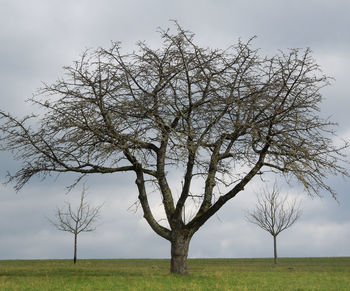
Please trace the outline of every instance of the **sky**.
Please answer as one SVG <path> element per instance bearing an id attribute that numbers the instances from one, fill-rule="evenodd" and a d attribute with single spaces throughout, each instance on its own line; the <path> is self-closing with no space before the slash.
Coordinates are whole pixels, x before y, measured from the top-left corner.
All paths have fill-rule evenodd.
<path id="1" fill-rule="evenodd" d="M 335 79 L 330 86 L 323 90 L 322 116 L 329 116 L 339 124 L 337 131 L 339 137 L 350 140 L 349 92 L 350 42 L 350 2 L 346 0 L 230 0 L 181 0 L 177 1 L 153 0 L 102 0 L 96 1 L 84 0 L 0 0 L 0 108 L 20 117 L 33 111 L 33 107 L 25 101 L 41 86 L 42 82 L 50 83 L 63 75 L 63 66 L 72 64 L 86 48 L 110 47 L 111 41 L 121 41 L 123 49 L 132 52 L 137 41 L 145 41 L 153 46 L 161 44 L 157 29 L 172 27 L 170 19 L 175 19 L 185 28 L 195 33 L 197 42 L 205 47 L 225 48 L 241 39 L 246 40 L 255 35 L 254 47 L 261 49 L 261 53 L 270 55 L 289 48 L 311 48 L 314 57 L 325 73 Z M 63 175 L 43 181 L 36 179 L 32 180 L 17 194 L 11 185 L 0 185 L 0 259 L 40 259 L 71 258 L 73 251 L 73 238 L 71 234 L 56 230 L 47 220 L 54 218 L 55 208 L 64 206 L 65 200 L 76 205 L 81 192 L 82 184 L 67 194 L 66 188 L 72 181 L 72 175 Z M 78 258 L 168 258 L 170 254 L 170 243 L 156 235 L 147 224 L 140 209 L 136 211 L 131 207 L 138 197 L 133 174 L 90 176 L 85 182 L 88 189 L 88 200 L 92 206 L 104 203 L 96 231 L 91 233 L 81 233 L 78 239 Z M 302 200 L 303 215 L 293 227 L 280 234 L 278 238 L 278 253 L 282 257 L 350 256 L 350 179 L 329 176 L 328 183 L 338 192 L 338 203 L 327 193 L 320 193 L 322 198 L 307 196 L 299 185 L 287 185 L 280 181 L 283 193 Z M 193 236 L 188 256 L 193 258 L 204 257 L 273 257 L 272 236 L 245 220 L 245 210 L 253 210 L 256 199 L 255 195 L 264 184 L 255 179 L 246 189 L 226 205 Z M 0 152 L 0 180 L 4 183 L 7 170 L 13 172 L 20 166 L 8 152 Z"/>

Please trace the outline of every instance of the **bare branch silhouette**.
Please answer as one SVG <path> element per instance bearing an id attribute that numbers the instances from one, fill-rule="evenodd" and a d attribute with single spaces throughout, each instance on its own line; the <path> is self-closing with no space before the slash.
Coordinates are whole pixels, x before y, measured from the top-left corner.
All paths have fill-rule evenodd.
<path id="1" fill-rule="evenodd" d="M 93 207 L 85 200 L 87 195 L 85 186 L 84 185 L 81 195 L 80 202 L 77 208 L 74 210 L 70 202 L 66 202 L 66 208 L 57 208 L 56 213 L 56 220 L 49 220 L 58 230 L 72 233 L 74 236 L 74 264 L 76 264 L 77 258 L 77 241 L 78 235 L 82 232 L 92 232 L 96 230 L 95 222 L 99 219 L 101 209 L 103 205 Z"/>
<path id="2" fill-rule="evenodd" d="M 247 213 L 246 217 L 247 221 L 255 224 L 272 235 L 274 243 L 274 262 L 276 265 L 278 261 L 277 254 L 277 237 L 280 233 L 293 225 L 300 217 L 302 213 L 300 203 L 296 200 L 289 201 L 287 194 L 283 198 L 278 187 L 275 182 L 272 189 L 264 189 L 258 197 L 255 209 Z"/>

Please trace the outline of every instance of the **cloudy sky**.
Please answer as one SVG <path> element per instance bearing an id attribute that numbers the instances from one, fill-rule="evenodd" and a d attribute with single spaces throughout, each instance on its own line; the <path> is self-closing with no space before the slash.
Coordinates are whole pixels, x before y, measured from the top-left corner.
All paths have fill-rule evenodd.
<path id="1" fill-rule="evenodd" d="M 349 91 L 350 43 L 350 2 L 346 0 L 191 0 L 168 1 L 164 0 L 101 0 L 97 1 L 83 0 L 0 0 L 0 108 L 20 116 L 32 111 L 31 105 L 25 102 L 43 82 L 51 83 L 63 74 L 62 66 L 72 64 L 86 48 L 109 47 L 111 40 L 121 41 L 125 50 L 132 50 L 138 40 L 144 40 L 155 46 L 160 43 L 157 27 L 167 28 L 171 26 L 170 19 L 176 19 L 185 28 L 195 32 L 197 41 L 204 46 L 224 48 L 233 43 L 240 37 L 244 40 L 256 35 L 254 46 L 261 49 L 262 53 L 273 54 L 279 49 L 310 47 L 325 73 L 335 78 L 332 86 L 324 89 L 323 116 L 330 116 L 339 123 L 338 132 L 339 136 L 350 140 Z M 67 258 L 72 257 L 72 235 L 57 231 L 46 219 L 53 218 L 54 209 L 64 205 L 64 201 L 77 202 L 81 189 L 80 185 L 67 195 L 65 187 L 73 180 L 68 176 L 61 176 L 56 179 L 41 181 L 35 178 L 16 194 L 11 186 L 0 186 L 0 259 Z M 95 176 L 86 181 L 91 204 L 104 203 L 97 232 L 80 234 L 78 254 L 79 258 L 160 258 L 169 257 L 170 249 L 169 243 L 155 234 L 145 222 L 140 210 L 135 213 L 128 208 L 135 202 L 137 194 L 133 175 Z M 326 193 L 321 193 L 323 199 L 307 197 L 298 185 L 285 186 L 282 191 L 303 200 L 304 215 L 293 227 L 278 237 L 279 256 L 350 256 L 350 181 L 337 177 L 329 177 L 328 183 L 338 191 L 339 204 Z M 189 257 L 272 257 L 272 239 L 267 233 L 244 221 L 244 209 L 252 209 L 256 193 L 262 185 L 259 181 L 254 181 L 245 191 L 231 201 L 192 238 Z M 0 177 L 3 182 L 7 170 L 14 171 L 18 166 L 9 153 L 1 152 L 0 157 Z"/>

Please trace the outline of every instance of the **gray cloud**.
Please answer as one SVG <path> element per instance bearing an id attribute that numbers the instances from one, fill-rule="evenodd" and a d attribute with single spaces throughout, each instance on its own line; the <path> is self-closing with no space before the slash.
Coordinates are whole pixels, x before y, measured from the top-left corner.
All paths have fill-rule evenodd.
<path id="1" fill-rule="evenodd" d="M 87 48 L 109 45 L 111 40 L 121 40 L 125 50 L 133 50 L 138 40 L 145 40 L 154 47 L 160 42 L 157 27 L 171 27 L 170 19 L 176 19 L 185 27 L 195 32 L 198 42 L 204 46 L 227 47 L 239 37 L 246 39 L 257 34 L 254 44 L 267 54 L 276 53 L 278 49 L 294 47 L 311 47 L 325 73 L 336 78 L 335 82 L 323 91 L 325 99 L 322 109 L 325 116 L 333 115 L 333 119 L 339 122 L 339 133 L 350 138 L 348 79 L 350 36 L 348 32 L 350 5 L 348 1 L 319 1 L 313 0 L 281 1 L 277 0 L 259 1 L 227 0 L 163 1 L 159 0 L 145 1 L 86 1 L 2 0 L 0 12 L 0 63 L 1 109 L 20 115 L 29 114 L 33 109 L 24 101 L 41 85 L 41 81 L 50 83 L 63 74 L 62 66 L 71 64 Z M 72 237 L 68 234 L 57 231 L 48 223 L 45 217 L 52 217 L 55 207 L 63 205 L 63 200 L 75 201 L 79 195 L 79 187 L 69 194 L 65 194 L 65 187 L 74 181 L 72 175 L 62 175 L 56 181 L 53 177 L 43 182 L 35 178 L 17 195 L 9 186 L 0 188 L 0 259 L 15 258 L 70 258 L 72 251 Z M 89 187 L 89 200 L 97 204 L 105 202 L 100 225 L 95 233 L 82 234 L 79 241 L 78 257 L 91 258 L 169 257 L 169 243 L 153 233 L 142 217 L 140 210 L 135 214 L 127 210 L 137 198 L 133 175 L 99 176 L 87 177 L 86 182 Z M 326 192 L 323 199 L 307 198 L 298 186 L 293 185 L 292 193 L 304 198 L 304 214 L 298 223 L 279 237 L 280 256 L 325 256 L 350 255 L 350 244 L 349 181 L 331 177 L 328 182 L 339 192 L 339 205 Z M 229 203 L 194 236 L 190 249 L 190 257 L 264 257 L 272 255 L 272 242 L 270 236 L 244 220 L 244 210 L 254 206 L 254 191 L 259 188 L 260 183 L 257 179 L 247 190 Z M 0 153 L 0 174 L 3 178 L 7 169 L 14 170 L 18 164 L 12 160 L 8 153 Z"/>

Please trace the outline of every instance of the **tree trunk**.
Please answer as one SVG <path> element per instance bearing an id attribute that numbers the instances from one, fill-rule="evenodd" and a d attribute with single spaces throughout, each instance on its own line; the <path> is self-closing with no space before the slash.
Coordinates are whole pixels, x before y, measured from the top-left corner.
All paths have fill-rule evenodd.
<path id="1" fill-rule="evenodd" d="M 186 237 L 182 235 L 175 235 L 171 242 L 171 273 L 174 273 L 184 275 L 188 275 L 187 263 L 187 259 L 189 247 L 189 245 L 191 237 Z"/>
<path id="2" fill-rule="evenodd" d="M 277 236 L 273 236 L 274 244 L 274 264 L 277 264 L 278 263 L 277 254 L 277 244 L 276 239 L 277 241 Z"/>
<path id="3" fill-rule="evenodd" d="M 75 233 L 74 236 L 74 260 L 73 258 L 74 264 L 76 264 L 77 258 L 77 233 Z"/>

